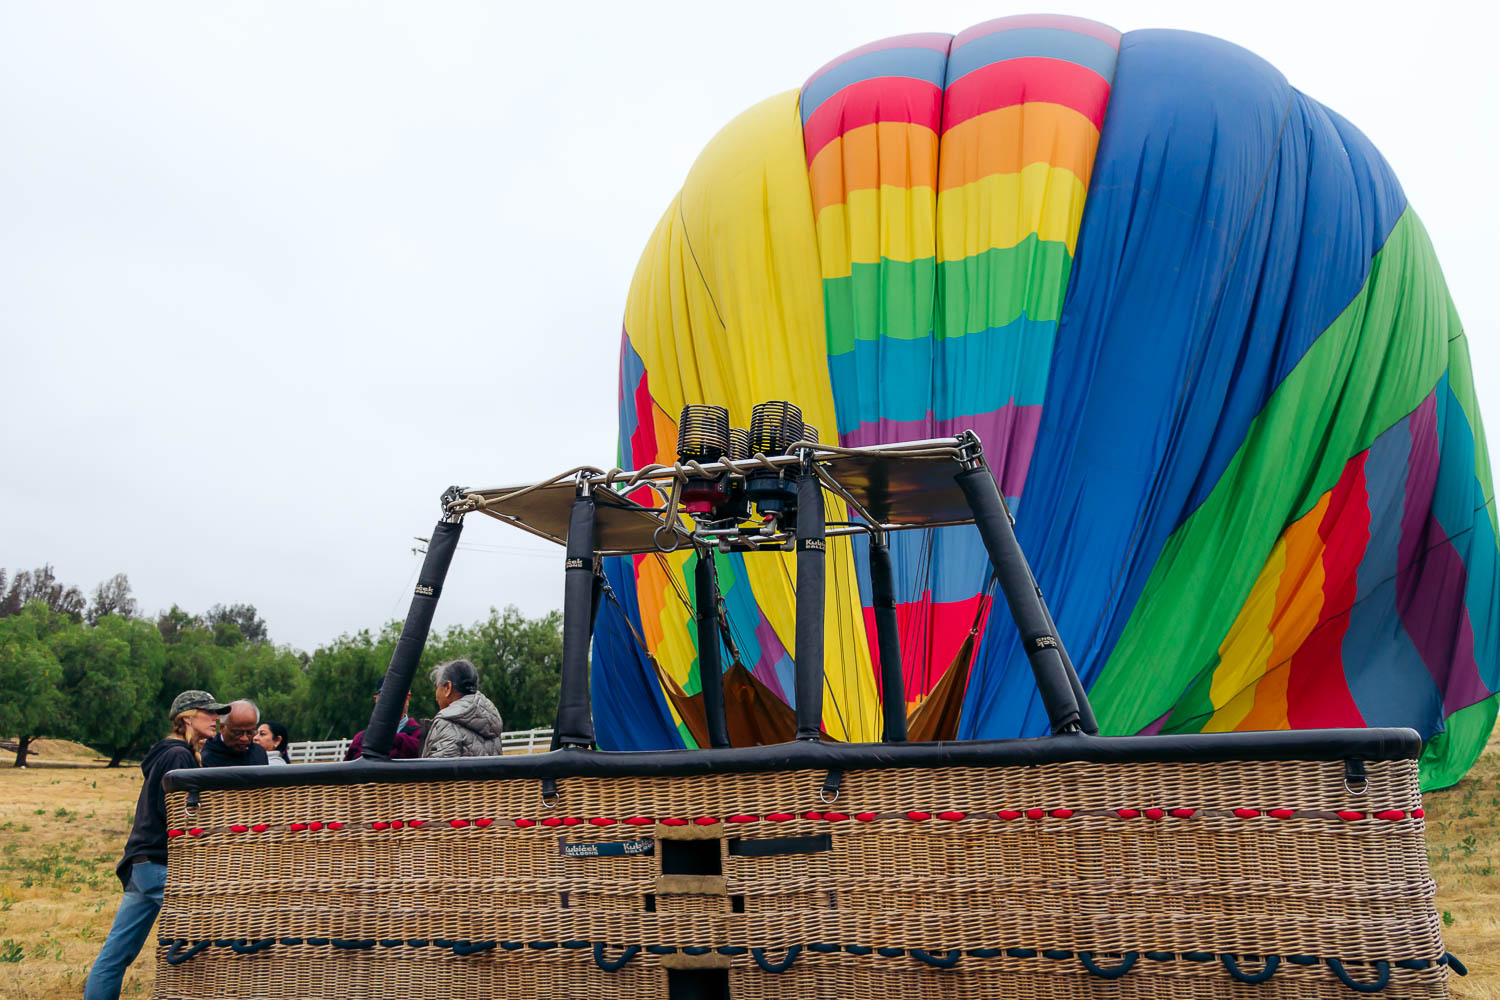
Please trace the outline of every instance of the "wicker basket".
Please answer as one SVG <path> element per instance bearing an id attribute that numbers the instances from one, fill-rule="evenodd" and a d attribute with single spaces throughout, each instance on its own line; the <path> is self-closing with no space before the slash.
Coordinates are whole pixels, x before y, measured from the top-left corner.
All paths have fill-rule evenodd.
<path id="1" fill-rule="evenodd" d="M 1383 982 L 1386 997 L 1445 997 L 1447 973 L 1424 844 L 1415 760 L 1370 762 L 1367 787 L 1349 786 L 1342 761 L 1051 763 L 1029 766 L 888 767 L 844 771 L 835 796 L 827 793 L 824 770 L 562 779 L 562 795 L 549 810 L 534 778 L 414 782 L 396 765 L 388 782 L 203 790 L 190 817 L 184 791 L 169 794 L 171 849 L 155 993 L 161 1000 L 619 996 L 638 998 L 728 995 L 735 998 L 1348 997 Z"/>

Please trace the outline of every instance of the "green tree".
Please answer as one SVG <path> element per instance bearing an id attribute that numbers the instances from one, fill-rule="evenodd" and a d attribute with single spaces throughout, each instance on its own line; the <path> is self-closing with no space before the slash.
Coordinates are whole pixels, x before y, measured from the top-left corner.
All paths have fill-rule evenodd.
<path id="1" fill-rule="evenodd" d="M 0 732 L 17 736 L 16 767 L 25 767 L 30 742 L 39 736 L 60 735 L 68 731 L 68 721 L 63 712 L 64 704 L 59 689 L 61 666 L 45 640 L 52 614 L 44 605 L 37 603 L 22 610 L 20 614 L 0 619 Z"/>
<path id="2" fill-rule="evenodd" d="M 224 700 L 247 699 L 254 701 L 260 710 L 262 719 L 281 722 L 289 727 L 294 739 L 307 738 L 300 727 L 305 721 L 305 706 L 308 689 L 308 674 L 301 658 L 295 651 L 262 643 L 242 643 L 238 646 L 223 650 L 219 670 L 215 675 L 213 692 Z"/>
<path id="3" fill-rule="evenodd" d="M 167 722 L 159 707 L 166 656 L 164 642 L 155 624 L 112 616 L 103 617 L 96 626 L 76 626 L 53 634 L 50 644 L 62 667 L 62 692 L 69 705 L 76 739 L 110 753 L 112 767 L 135 748 L 165 730 Z"/>

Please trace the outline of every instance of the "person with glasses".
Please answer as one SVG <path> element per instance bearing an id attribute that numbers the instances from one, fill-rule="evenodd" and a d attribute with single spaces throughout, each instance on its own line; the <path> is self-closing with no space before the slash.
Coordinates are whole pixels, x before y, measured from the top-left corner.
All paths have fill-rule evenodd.
<path id="1" fill-rule="evenodd" d="M 202 767 L 218 767 L 248 765 L 269 765 L 268 756 L 265 749 L 255 743 L 253 739 L 260 722 L 258 708 L 249 700 L 240 700 L 230 703 L 229 711 L 219 726 L 219 734 L 204 744 L 201 751 Z"/>
<path id="2" fill-rule="evenodd" d="M 197 767 L 199 747 L 214 734 L 216 722 L 230 708 L 205 691 L 191 690 L 180 692 L 170 706 L 171 735 L 155 744 L 147 752 L 141 764 L 144 780 L 138 799 L 133 825 L 116 871 L 125 891 L 112 926 L 84 986 L 84 1000 L 117 1000 L 125 973 L 148 939 L 163 900 L 167 871 L 168 842 L 162 778 L 171 770 Z"/>

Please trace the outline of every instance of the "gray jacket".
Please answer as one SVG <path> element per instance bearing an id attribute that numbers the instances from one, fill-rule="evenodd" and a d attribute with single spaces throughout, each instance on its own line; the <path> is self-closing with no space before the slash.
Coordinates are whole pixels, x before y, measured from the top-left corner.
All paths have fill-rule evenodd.
<path id="1" fill-rule="evenodd" d="M 498 711 L 489 699 L 480 692 L 461 697 L 439 712 L 430 723 L 422 756 L 430 758 L 444 758 L 495 755 L 501 754 L 503 723 Z"/>

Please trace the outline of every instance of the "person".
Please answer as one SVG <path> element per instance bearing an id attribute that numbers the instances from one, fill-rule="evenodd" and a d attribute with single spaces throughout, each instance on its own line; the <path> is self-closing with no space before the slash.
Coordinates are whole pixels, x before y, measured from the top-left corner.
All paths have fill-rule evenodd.
<path id="1" fill-rule="evenodd" d="M 409 717 L 410 699 L 409 690 L 403 706 L 403 714 L 394 737 L 390 755 L 392 759 L 413 759 L 421 756 L 422 732 L 421 721 Z M 348 761 L 360 758 L 362 753 L 363 738 L 366 732 L 362 730 L 355 734 L 346 752 L 343 760 Z M 383 676 L 376 686 L 374 699 L 377 703 L 384 680 Z"/>
<path id="2" fill-rule="evenodd" d="M 262 722 L 255 731 L 254 742 L 267 752 L 269 765 L 286 765 L 291 763 L 289 751 L 289 739 L 287 727 L 278 722 Z"/>
<path id="3" fill-rule="evenodd" d="M 125 893 L 108 935 L 88 975 L 84 990 L 84 1000 L 117 1000 L 124 974 L 147 940 L 161 906 L 167 873 L 167 827 L 162 779 L 169 771 L 197 767 L 199 746 L 214 735 L 217 718 L 228 711 L 230 706 L 217 702 L 207 691 L 189 690 L 176 695 L 169 709 L 171 735 L 155 744 L 147 752 L 141 764 L 144 780 L 138 799 L 133 825 L 116 871 Z"/>
<path id="4" fill-rule="evenodd" d="M 432 675 L 437 703 L 440 710 L 431 722 L 422 756 L 431 758 L 501 755 L 503 724 L 498 711 L 488 698 L 478 691 L 478 673 L 468 660 L 459 659 L 442 664 L 435 668 Z"/>
<path id="5" fill-rule="evenodd" d="M 243 765 L 268 765 L 268 757 L 266 751 L 252 740 L 259 725 L 259 712 L 255 705 L 246 699 L 230 703 L 228 712 L 220 726 L 220 734 L 204 743 L 201 752 L 202 767 L 219 767 Z"/>

